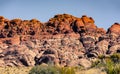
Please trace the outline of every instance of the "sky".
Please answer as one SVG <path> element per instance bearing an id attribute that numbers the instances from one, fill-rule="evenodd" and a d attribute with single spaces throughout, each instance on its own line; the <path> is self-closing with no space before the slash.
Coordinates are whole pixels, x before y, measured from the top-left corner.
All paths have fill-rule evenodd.
<path id="1" fill-rule="evenodd" d="M 116 22 L 120 23 L 120 0 L 0 0 L 0 16 L 4 16 L 6 18 L 11 19 L 9 20 L 16 18 L 20 18 L 24 20 L 29 20 L 33 18 L 35 18 L 41 21 L 42 22 L 46 22 L 51 18 L 55 16 L 53 15 L 60 14 L 65 14 L 63 13 L 74 15 L 72 16 L 81 17 L 82 15 L 86 15 L 93 18 L 95 20 L 95 24 L 99 27 L 105 28 L 106 29 L 110 27 L 110 26 Z"/>

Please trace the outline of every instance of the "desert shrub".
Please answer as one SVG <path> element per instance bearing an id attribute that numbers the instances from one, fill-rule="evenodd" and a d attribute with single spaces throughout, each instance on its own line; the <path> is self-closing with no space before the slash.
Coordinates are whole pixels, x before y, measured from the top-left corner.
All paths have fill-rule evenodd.
<path id="1" fill-rule="evenodd" d="M 106 62 L 105 66 L 105 69 L 108 74 L 120 74 L 120 54 L 118 53 L 116 53 L 112 55 L 104 61 Z"/>
<path id="2" fill-rule="evenodd" d="M 60 74 L 58 68 L 57 68 L 54 66 L 47 66 L 43 65 L 39 65 L 34 67 L 30 70 L 29 74 Z"/>
<path id="3" fill-rule="evenodd" d="M 60 67 L 49 65 L 48 66 L 44 65 L 39 65 L 34 67 L 30 70 L 29 74 L 75 74 L 75 68 L 69 67 Z"/>
<path id="4" fill-rule="evenodd" d="M 113 61 L 111 60 L 113 59 L 110 59 L 106 60 L 105 66 L 105 70 L 107 73 L 108 74 L 120 74 L 120 63 L 116 63 Z"/>
<path id="5" fill-rule="evenodd" d="M 107 74 L 120 74 L 120 54 L 118 53 L 116 53 L 110 56 L 99 55 L 98 58 L 99 59 L 101 60 L 99 62 L 98 60 L 94 62 L 93 63 L 92 67 L 98 67 L 96 68 L 104 67 L 104 71 L 105 70 Z"/>

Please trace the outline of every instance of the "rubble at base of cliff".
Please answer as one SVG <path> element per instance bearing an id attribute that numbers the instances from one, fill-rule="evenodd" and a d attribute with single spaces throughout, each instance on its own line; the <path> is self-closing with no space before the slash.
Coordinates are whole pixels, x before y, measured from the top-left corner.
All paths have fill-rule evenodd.
<path id="1" fill-rule="evenodd" d="M 120 24 L 118 23 L 114 23 L 107 31 L 102 28 L 98 28 L 95 24 L 95 22 L 92 17 L 87 17 L 89 16 L 84 15 L 80 18 L 67 14 L 60 14 L 56 15 L 47 22 L 43 23 L 36 19 L 29 20 L 25 20 L 17 19 L 9 20 L 1 16 L 0 17 L 0 65 L 1 67 L 6 66 L 32 66 L 44 63 L 51 63 L 56 65 L 65 66 L 78 66 L 80 65 L 86 68 L 88 68 L 92 65 L 92 61 L 93 59 L 97 59 L 99 55 L 109 56 L 110 55 L 116 53 L 120 53 Z"/>

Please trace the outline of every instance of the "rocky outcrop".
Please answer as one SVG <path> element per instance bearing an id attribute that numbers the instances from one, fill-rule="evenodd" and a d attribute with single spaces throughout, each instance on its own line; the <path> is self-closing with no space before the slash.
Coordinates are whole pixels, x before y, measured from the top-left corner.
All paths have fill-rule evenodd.
<path id="1" fill-rule="evenodd" d="M 0 66 L 32 66 L 44 63 L 48 63 L 53 64 L 64 66 L 77 66 L 79 65 L 88 68 L 90 67 L 92 62 L 91 61 L 92 58 L 96 58 L 100 55 L 107 55 L 115 53 L 120 53 L 120 32 L 119 34 L 120 28 L 120 24 L 116 23 L 111 26 L 108 30 L 107 33 L 103 28 L 99 28 L 95 25 L 95 21 L 92 18 L 85 15 L 80 18 L 67 14 L 58 14 L 60 15 L 56 15 L 47 22 L 46 23 L 42 23 L 36 19 L 29 20 L 25 20 L 17 19 L 9 20 L 1 16 L 0 17 Z"/>
<path id="2" fill-rule="evenodd" d="M 120 24 L 119 23 L 115 23 L 108 29 L 108 33 L 114 33 L 120 35 Z"/>

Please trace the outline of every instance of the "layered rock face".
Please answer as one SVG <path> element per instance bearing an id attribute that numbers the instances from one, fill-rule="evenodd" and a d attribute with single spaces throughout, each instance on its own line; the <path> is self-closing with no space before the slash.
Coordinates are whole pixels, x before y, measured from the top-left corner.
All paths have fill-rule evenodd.
<path id="1" fill-rule="evenodd" d="M 100 55 L 110 55 L 114 53 L 120 53 L 120 24 L 118 23 L 113 24 L 106 32 L 103 28 L 99 28 L 95 25 L 94 21 L 95 22 L 91 17 L 85 16 L 85 15 L 80 18 L 67 14 L 59 14 L 57 15 L 56 15 L 47 22 L 46 23 L 42 23 L 36 19 L 28 20 L 15 19 L 11 20 L 5 19 L 4 17 L 0 16 L 0 66 L 31 66 L 38 65 L 44 63 L 49 63 L 62 66 L 78 66 L 80 65 L 87 68 L 91 66 L 92 59 L 96 58 Z"/>

